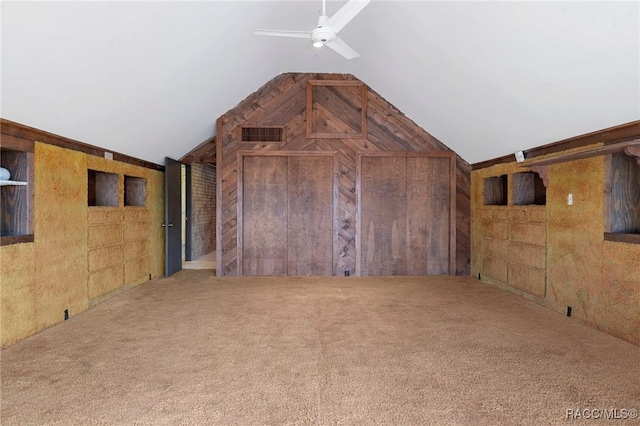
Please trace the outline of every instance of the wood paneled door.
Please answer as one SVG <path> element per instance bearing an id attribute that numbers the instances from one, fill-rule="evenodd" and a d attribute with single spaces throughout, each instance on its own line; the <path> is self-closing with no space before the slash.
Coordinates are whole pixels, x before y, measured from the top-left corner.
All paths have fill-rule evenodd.
<path id="1" fill-rule="evenodd" d="M 358 218 L 356 275 L 455 275 L 455 154 L 444 152 L 416 153 L 398 153 L 380 152 L 376 153 L 359 154 L 357 160 Z"/>
<path id="2" fill-rule="evenodd" d="M 336 192 L 335 175 L 335 153 L 301 152 L 289 153 L 280 151 L 270 152 L 241 151 L 238 156 L 240 178 L 238 192 L 238 234 L 241 238 L 238 244 L 238 268 L 242 275 L 333 275 L 334 267 L 333 255 L 334 239 L 333 227 Z"/>

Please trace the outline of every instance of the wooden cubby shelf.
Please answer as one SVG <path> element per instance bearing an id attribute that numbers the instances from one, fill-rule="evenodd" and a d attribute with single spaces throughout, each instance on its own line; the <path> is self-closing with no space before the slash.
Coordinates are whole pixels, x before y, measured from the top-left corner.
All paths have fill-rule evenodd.
<path id="1" fill-rule="evenodd" d="M 484 183 L 484 205 L 508 205 L 508 175 L 501 175 L 503 176 L 485 178 Z"/>
<path id="2" fill-rule="evenodd" d="M 119 206 L 119 194 L 118 190 L 119 178 L 118 174 L 99 171 L 88 169 L 88 206 Z"/>
<path id="3" fill-rule="evenodd" d="M 640 200 L 638 195 L 640 186 L 640 165 L 635 157 L 630 156 L 622 152 L 612 153 L 608 159 L 607 164 L 606 199 L 606 209 L 605 214 L 606 228 L 605 239 L 613 241 L 636 243 L 640 242 Z M 616 233 L 621 236 L 615 237 Z M 628 237 L 620 237 L 625 235 Z"/>
<path id="4" fill-rule="evenodd" d="M 11 174 L 10 179 L 0 181 L 0 245 L 4 245 L 34 241 L 33 228 L 33 194 L 34 146 L 32 141 L 11 137 L 3 137 L 2 146 L 0 153 L 0 166 L 8 170 Z"/>
<path id="5" fill-rule="evenodd" d="M 537 173 L 531 172 L 520 172 L 512 175 L 513 185 L 513 205 L 546 205 L 546 189 L 542 180 Z"/>
<path id="6" fill-rule="evenodd" d="M 124 175 L 124 206 L 146 206 L 146 179 L 137 177 L 130 176 Z"/>

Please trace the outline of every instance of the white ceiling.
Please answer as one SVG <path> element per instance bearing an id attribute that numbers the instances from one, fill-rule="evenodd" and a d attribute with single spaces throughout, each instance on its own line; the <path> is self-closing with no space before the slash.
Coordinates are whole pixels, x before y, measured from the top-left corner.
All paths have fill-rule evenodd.
<path id="1" fill-rule="evenodd" d="M 316 24 L 322 2 L 310 1 L 91 2 L 1 2 L 1 117 L 160 164 L 165 156 L 179 158 L 215 133 L 215 119 L 281 72 L 335 72 L 355 75 L 469 162 L 474 163 L 640 118 L 640 5 L 639 1 L 495 2 L 372 1 L 339 35 L 362 55 L 349 62 L 327 48 L 314 49 L 307 40 L 253 36 L 252 28 L 311 30 Z M 332 15 L 345 1 L 328 1 L 327 14 Z"/>

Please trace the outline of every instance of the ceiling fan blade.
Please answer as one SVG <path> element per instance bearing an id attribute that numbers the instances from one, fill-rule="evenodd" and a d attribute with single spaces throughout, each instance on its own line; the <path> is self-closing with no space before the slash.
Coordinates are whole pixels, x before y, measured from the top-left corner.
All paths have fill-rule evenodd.
<path id="1" fill-rule="evenodd" d="M 351 59 L 359 56 L 359 54 L 354 50 L 340 38 L 336 37 L 333 41 L 325 43 L 325 45 L 338 53 L 347 59 Z"/>
<path id="2" fill-rule="evenodd" d="M 286 37 L 309 38 L 311 38 L 311 32 L 307 31 L 297 31 L 275 30 L 270 30 L 256 29 L 252 32 L 257 35 L 276 36 Z"/>
<path id="3" fill-rule="evenodd" d="M 336 34 L 359 13 L 371 0 L 350 0 L 330 18 L 326 22 L 324 26 L 333 30 Z"/>

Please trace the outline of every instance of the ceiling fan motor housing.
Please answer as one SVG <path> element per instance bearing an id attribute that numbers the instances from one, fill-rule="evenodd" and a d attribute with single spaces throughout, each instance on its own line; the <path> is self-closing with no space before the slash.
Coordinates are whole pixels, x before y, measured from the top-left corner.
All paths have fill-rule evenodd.
<path id="1" fill-rule="evenodd" d="M 313 30 L 311 38 L 316 42 L 320 42 L 325 43 L 333 41 L 336 37 L 336 34 L 332 30 L 320 27 Z"/>

